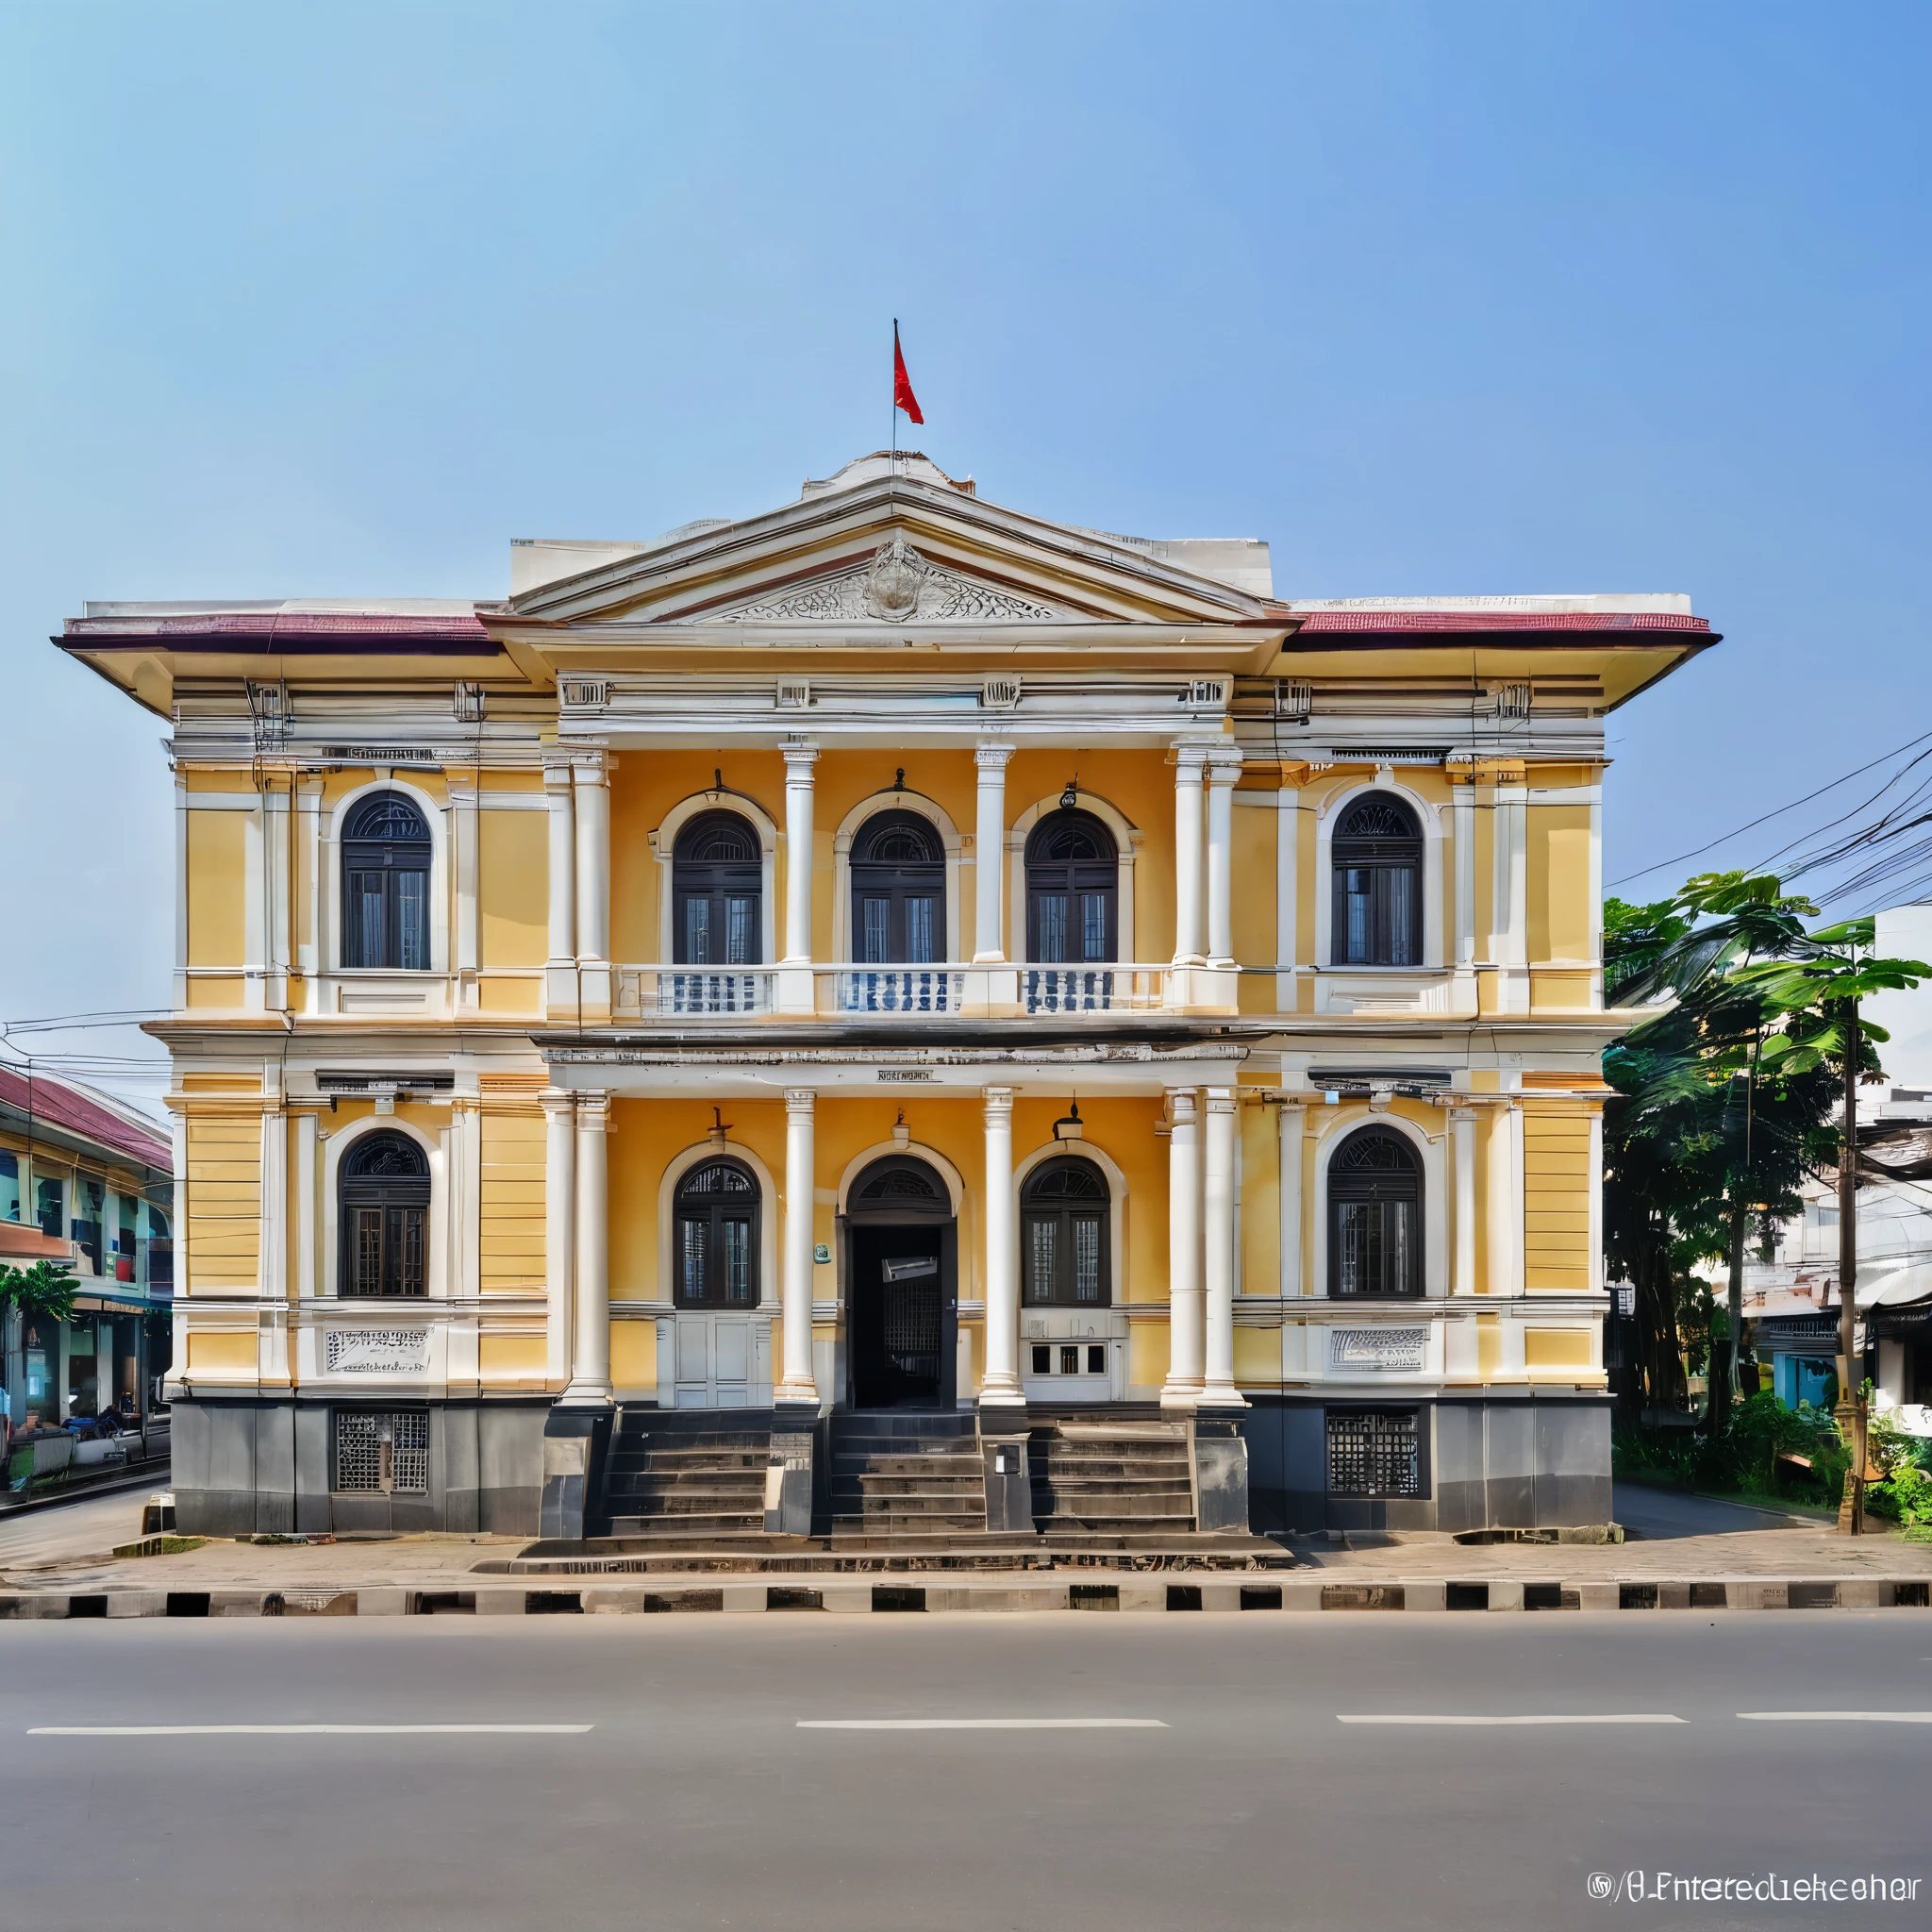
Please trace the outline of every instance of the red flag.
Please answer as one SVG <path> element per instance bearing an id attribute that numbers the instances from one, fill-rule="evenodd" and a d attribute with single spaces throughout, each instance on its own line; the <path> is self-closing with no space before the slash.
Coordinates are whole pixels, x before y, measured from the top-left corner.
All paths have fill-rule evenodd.
<path id="1" fill-rule="evenodd" d="M 914 425 L 923 425 L 924 418 L 910 383 L 899 341 L 898 325 L 895 318 L 894 325 L 894 353 L 893 399 L 895 408 L 904 410 Z"/>

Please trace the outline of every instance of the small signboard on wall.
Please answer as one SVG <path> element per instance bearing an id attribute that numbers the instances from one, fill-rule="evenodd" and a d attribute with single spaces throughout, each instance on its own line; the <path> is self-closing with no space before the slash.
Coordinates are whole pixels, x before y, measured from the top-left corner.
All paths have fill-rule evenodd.
<path id="1" fill-rule="evenodd" d="M 325 1332 L 325 1373 L 419 1375 L 429 1373 L 429 1333 L 425 1327 L 379 1328 L 375 1327 L 331 1328 Z"/>

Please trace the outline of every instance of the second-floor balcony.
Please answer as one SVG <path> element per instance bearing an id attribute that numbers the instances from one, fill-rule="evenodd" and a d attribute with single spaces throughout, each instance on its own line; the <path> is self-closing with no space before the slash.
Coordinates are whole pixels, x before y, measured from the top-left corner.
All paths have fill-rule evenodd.
<path id="1" fill-rule="evenodd" d="M 1167 966 L 1129 963 L 1078 964 L 1024 962 L 993 965 L 958 962 L 907 964 L 847 963 L 797 966 L 624 966 L 617 973 L 617 1011 L 638 1017 L 745 1017 L 798 1009 L 824 1017 L 849 1016 L 919 1018 L 985 1011 L 1037 1016 L 1104 1015 L 1156 1010 L 1174 1002 L 1176 974 Z M 780 996 L 781 981 L 791 997 Z"/>

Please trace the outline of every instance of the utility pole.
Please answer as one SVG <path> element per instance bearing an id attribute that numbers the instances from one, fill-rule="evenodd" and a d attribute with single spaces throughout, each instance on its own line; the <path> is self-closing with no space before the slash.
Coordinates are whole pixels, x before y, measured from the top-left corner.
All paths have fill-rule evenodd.
<path id="1" fill-rule="evenodd" d="M 1863 1531 L 1863 1485 L 1866 1461 L 1866 1413 L 1856 1374 L 1857 1174 L 1857 1094 L 1861 1041 L 1858 1001 L 1854 997 L 1843 1002 L 1843 1096 L 1842 1142 L 1839 1174 L 1840 1280 L 1840 1306 L 1839 1353 L 1840 1387 L 1835 1417 L 1852 1456 L 1840 1504 L 1838 1526 L 1840 1533 L 1856 1536 Z"/>

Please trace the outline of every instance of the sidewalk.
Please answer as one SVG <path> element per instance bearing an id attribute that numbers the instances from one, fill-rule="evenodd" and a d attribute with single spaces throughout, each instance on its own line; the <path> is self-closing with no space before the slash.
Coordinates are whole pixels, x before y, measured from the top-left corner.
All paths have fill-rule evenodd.
<path id="1" fill-rule="evenodd" d="M 1173 1585 L 1176 1607 L 1883 1607 L 1924 1601 L 1932 1576 L 1932 1546 L 1884 1534 L 1844 1540 L 1826 1524 L 1657 1491 L 1620 1494 L 1620 1507 L 1657 1533 L 1619 1545 L 1500 1543 L 1463 1547 L 1445 1538 L 1291 1539 L 1291 1567 L 1241 1574 L 1018 1556 L 1010 1568 L 960 1573 L 894 1567 L 885 1575 L 813 1567 L 809 1551 L 783 1573 L 691 1567 L 644 1571 L 636 1559 L 521 1559 L 528 1539 L 423 1535 L 384 1541 L 275 1545 L 216 1540 L 174 1555 L 114 1558 L 109 1541 L 139 1528 L 139 1501 L 127 1500 L 125 1524 L 103 1504 L 52 1540 L 48 1519 L 0 1527 L 0 1617 L 75 1614 L 267 1614 L 335 1607 L 335 1614 L 444 1609 L 699 1609 L 808 1607 L 892 1607 L 908 1593 L 926 1608 L 1166 1607 Z"/>

